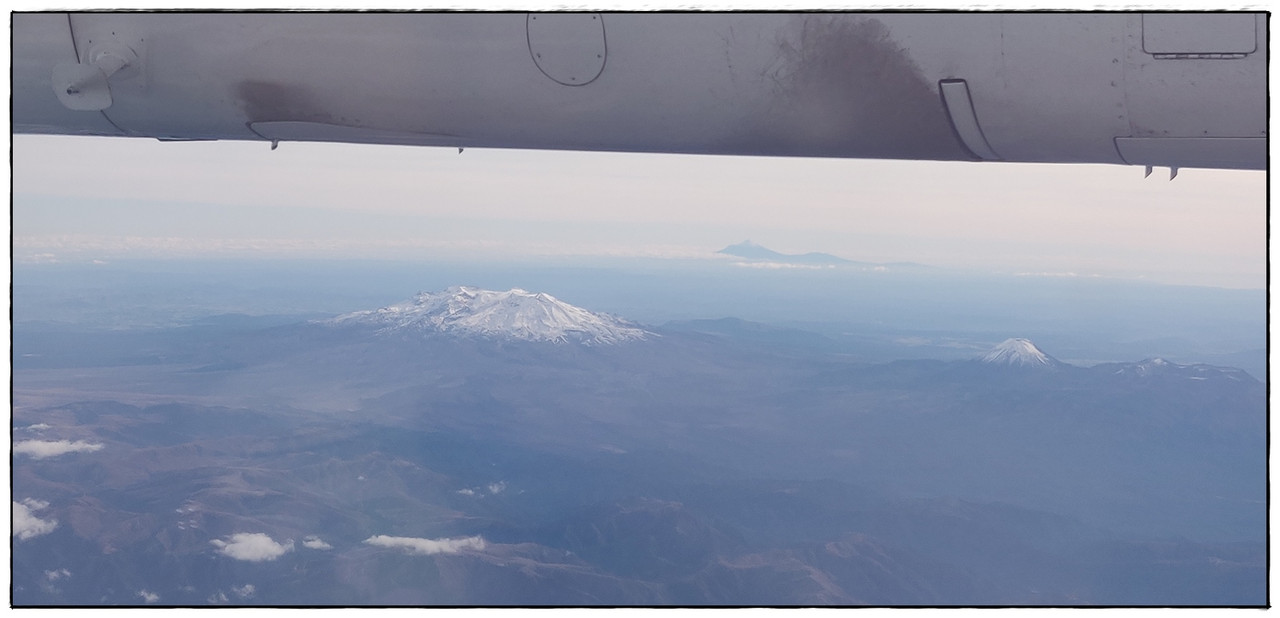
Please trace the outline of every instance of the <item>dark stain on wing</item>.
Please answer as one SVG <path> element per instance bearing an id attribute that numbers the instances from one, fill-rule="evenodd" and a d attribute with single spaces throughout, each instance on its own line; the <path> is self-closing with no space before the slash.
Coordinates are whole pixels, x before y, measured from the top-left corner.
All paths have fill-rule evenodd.
<path id="1" fill-rule="evenodd" d="M 236 95 L 240 102 L 248 123 L 275 121 L 291 121 L 339 124 L 332 114 L 314 104 L 314 95 L 302 86 L 260 81 L 243 81 L 236 85 Z"/>
<path id="2" fill-rule="evenodd" d="M 807 15 L 799 18 L 778 43 L 779 60 L 764 78 L 776 85 L 773 100 L 761 110 L 748 140 L 760 154 L 962 160 L 973 158 L 956 139 L 935 85 L 926 80 L 909 54 L 890 37 L 888 29 L 877 19 L 858 16 Z"/>

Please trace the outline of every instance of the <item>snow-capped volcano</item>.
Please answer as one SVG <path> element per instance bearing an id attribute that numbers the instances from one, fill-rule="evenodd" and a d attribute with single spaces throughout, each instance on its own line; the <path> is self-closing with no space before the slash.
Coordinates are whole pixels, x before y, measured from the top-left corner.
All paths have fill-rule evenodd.
<path id="1" fill-rule="evenodd" d="M 1050 367 L 1060 365 L 1059 361 L 1045 354 L 1034 345 L 1030 340 L 1023 338 L 1010 338 L 999 344 L 981 358 L 981 362 L 994 364 L 1027 367 Z"/>
<path id="2" fill-rule="evenodd" d="M 438 293 L 419 293 L 410 300 L 371 311 L 362 311 L 346 314 L 328 321 L 333 324 L 377 326 L 381 332 L 400 331 L 418 331 L 480 336 L 528 341 L 563 342 L 577 342 L 590 345 L 611 344 L 643 339 L 656 335 L 610 315 L 594 313 L 561 301 L 548 294 L 515 289 L 503 292 L 486 290 L 467 286 L 455 286 Z"/>

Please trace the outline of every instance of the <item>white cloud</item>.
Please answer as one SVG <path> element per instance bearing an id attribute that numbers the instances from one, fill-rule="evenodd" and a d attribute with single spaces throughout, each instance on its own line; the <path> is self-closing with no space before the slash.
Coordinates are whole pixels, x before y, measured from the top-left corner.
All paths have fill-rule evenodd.
<path id="1" fill-rule="evenodd" d="M 141 590 L 136 594 L 147 603 L 154 603 L 159 601 L 160 597 L 158 594 L 150 592 L 146 590 Z"/>
<path id="2" fill-rule="evenodd" d="M 753 261 L 749 262 L 742 261 L 732 262 L 734 266 L 757 269 L 780 270 L 822 270 L 833 269 L 837 266 L 833 264 L 806 264 L 782 262 Z"/>
<path id="3" fill-rule="evenodd" d="M 478 536 L 452 539 L 448 538 L 436 539 L 409 537 L 395 537 L 383 535 L 377 535 L 365 540 L 364 543 L 380 547 L 397 548 L 412 554 L 432 555 L 442 553 L 456 553 L 465 549 L 483 550 L 485 546 L 484 540 Z"/>
<path id="4" fill-rule="evenodd" d="M 12 535 L 23 541 L 52 532 L 57 527 L 57 521 L 53 519 L 43 520 L 35 516 L 33 512 L 41 510 L 48 507 L 48 503 L 27 498 L 21 502 L 12 502 Z"/>
<path id="5" fill-rule="evenodd" d="M 51 582 L 63 578 L 71 576 L 71 572 L 65 568 L 48 571 L 44 571 L 47 580 Z"/>
<path id="6" fill-rule="evenodd" d="M 220 554 L 239 560 L 257 562 L 274 560 L 288 552 L 293 550 L 293 541 L 289 540 L 284 544 L 277 543 L 268 535 L 261 533 L 237 533 L 230 536 L 227 541 L 213 539 L 209 543 L 216 546 Z"/>
<path id="7" fill-rule="evenodd" d="M 252 597 L 256 594 L 256 586 L 250 583 L 247 583 L 242 586 L 231 586 L 230 591 L 234 596 L 240 599 L 248 599 Z M 209 596 L 205 601 L 209 604 L 225 604 L 230 602 L 231 598 L 226 591 L 220 590 Z"/>
<path id="8" fill-rule="evenodd" d="M 103 448 L 103 444 L 95 444 L 82 441 L 73 442 L 65 440 L 54 441 L 28 440 L 16 443 L 13 447 L 13 454 L 27 455 L 35 459 L 40 459 L 57 456 L 73 452 L 93 452 Z"/>
<path id="9" fill-rule="evenodd" d="M 186 236 L 160 236 L 154 237 L 81 234 L 19 236 L 14 238 L 17 262 L 32 264 L 56 263 L 75 259 L 77 254 L 88 253 L 150 257 L 249 254 L 272 256 L 331 254 L 337 252 L 360 255 L 393 255 L 397 252 L 484 249 L 497 244 L 491 241 L 454 239 L 431 240 L 419 238 L 339 239 L 262 237 L 252 238 L 206 238 Z M 108 264 L 102 259 L 90 259 L 93 264 Z M 59 253 L 50 252 L 45 249 L 56 249 Z"/>
<path id="10" fill-rule="evenodd" d="M 26 427 L 27 430 L 34 431 L 41 431 L 52 428 L 47 424 L 43 423 L 38 423 Z"/>
<path id="11" fill-rule="evenodd" d="M 317 536 L 306 536 L 303 541 L 303 546 L 311 549 L 324 550 L 332 549 L 331 545 L 321 539 Z"/>
<path id="12" fill-rule="evenodd" d="M 495 495 L 504 491 L 507 487 L 505 481 L 498 481 L 482 487 L 458 489 L 456 493 L 467 496 L 473 496 L 484 497 L 486 489 L 489 494 Z"/>
<path id="13" fill-rule="evenodd" d="M 18 262 L 33 264 L 47 264 L 60 262 L 56 254 L 44 252 L 46 253 L 35 253 L 16 256 Z"/>
<path id="14" fill-rule="evenodd" d="M 1015 276 L 1024 277 L 1053 277 L 1076 278 L 1082 276 L 1075 272 L 1019 272 L 1014 274 Z M 1086 277 L 1100 277 L 1100 275 L 1094 274 L 1087 274 Z"/>

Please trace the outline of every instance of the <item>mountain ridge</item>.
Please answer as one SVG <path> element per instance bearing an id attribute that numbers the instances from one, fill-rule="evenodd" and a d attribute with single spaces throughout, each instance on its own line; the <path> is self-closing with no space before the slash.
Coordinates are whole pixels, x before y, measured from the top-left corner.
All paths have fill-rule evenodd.
<path id="1" fill-rule="evenodd" d="M 715 253 L 742 259 L 753 264 L 783 264 L 795 266 L 818 267 L 836 267 L 843 266 L 867 269 L 904 268 L 929 268 L 925 265 L 913 262 L 870 262 L 850 260 L 832 254 L 820 252 L 811 252 L 800 254 L 786 254 L 767 248 L 748 239 L 740 243 L 729 245 Z"/>
<path id="2" fill-rule="evenodd" d="M 782 263 L 822 265 L 853 264 L 865 264 L 845 259 L 831 254 L 816 252 L 812 252 L 801 254 L 786 254 L 771 250 L 750 240 L 746 240 L 742 242 L 727 246 L 716 253 L 752 260 L 759 260 Z"/>
<path id="3" fill-rule="evenodd" d="M 487 290 L 471 286 L 453 286 L 439 292 L 421 292 L 410 299 L 378 309 L 352 312 L 320 322 L 327 325 L 355 325 L 376 327 L 381 332 L 418 332 L 554 343 L 578 343 L 586 345 L 610 345 L 656 337 L 654 333 L 612 315 L 592 312 L 560 300 L 549 294 L 513 288 L 504 292 Z"/>

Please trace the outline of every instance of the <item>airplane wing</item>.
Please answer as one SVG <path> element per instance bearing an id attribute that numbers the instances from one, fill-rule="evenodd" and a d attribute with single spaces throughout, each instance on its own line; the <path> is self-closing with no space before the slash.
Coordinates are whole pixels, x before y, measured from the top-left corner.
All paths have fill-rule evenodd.
<path id="1" fill-rule="evenodd" d="M 1263 13 L 528 13 L 16 13 L 12 15 L 12 131 L 28 133 L 147 137 L 168 140 L 316 141 L 439 146 L 824 157 L 1127 164 L 1151 166 L 1265 169 L 1267 129 L 1267 16 Z"/>

